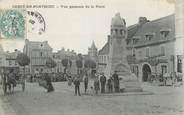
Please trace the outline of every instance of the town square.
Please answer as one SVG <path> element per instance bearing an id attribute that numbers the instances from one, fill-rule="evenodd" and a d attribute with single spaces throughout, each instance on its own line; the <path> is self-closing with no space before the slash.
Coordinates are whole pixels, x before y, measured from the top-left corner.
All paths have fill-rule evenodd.
<path id="1" fill-rule="evenodd" d="M 125 0 L 120 2 L 122 6 L 116 2 L 112 2 L 111 8 L 108 8 L 109 3 L 99 4 L 93 9 L 93 4 L 89 9 L 85 9 L 84 4 L 79 8 L 60 9 L 64 5 L 47 5 L 51 7 L 37 11 L 30 8 L 26 10 L 14 9 L 0 9 L 0 44 L 0 115 L 85 115 L 105 115 L 179 115 L 184 114 L 184 105 L 183 101 L 184 91 L 183 77 L 184 65 L 184 1 L 180 0 L 174 0 L 152 1 L 142 0 L 142 7 L 141 2 L 137 2 L 138 6 L 134 3 Z M 138 12 L 142 12 L 135 17 L 138 19 L 132 19 L 133 11 L 127 6 L 132 4 L 137 7 Z M 147 11 L 143 7 L 147 8 L 151 12 L 158 11 L 158 7 L 163 8 L 159 15 L 146 15 Z M 89 19 L 90 15 L 95 16 L 100 16 L 100 12 L 106 12 L 101 18 L 105 16 L 107 17 L 102 19 L 96 17 Z M 152 8 L 143 5 L 149 5 L 153 3 L 157 5 Z M 57 18 L 54 17 L 55 11 L 61 9 L 60 13 L 57 12 Z M 95 10 L 99 10 L 99 14 L 90 14 L 90 12 L 94 12 Z M 100 31 L 108 30 L 105 35 Z M 23 6 L 20 3 L 13 6 Z M 170 8 L 162 7 L 167 4 Z M 117 7 L 118 11 L 112 9 Z M 128 11 L 120 11 L 124 9 Z M 108 15 L 107 11 L 111 11 Z"/>

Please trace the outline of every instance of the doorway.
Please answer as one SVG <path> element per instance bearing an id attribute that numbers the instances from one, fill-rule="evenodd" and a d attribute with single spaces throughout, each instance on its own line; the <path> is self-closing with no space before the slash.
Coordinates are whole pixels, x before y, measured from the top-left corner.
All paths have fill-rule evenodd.
<path id="1" fill-rule="evenodd" d="M 148 77 L 151 73 L 151 69 L 149 65 L 148 64 L 144 64 L 142 69 L 143 77 L 142 75 L 142 80 L 143 82 L 147 82 L 148 81 Z"/>

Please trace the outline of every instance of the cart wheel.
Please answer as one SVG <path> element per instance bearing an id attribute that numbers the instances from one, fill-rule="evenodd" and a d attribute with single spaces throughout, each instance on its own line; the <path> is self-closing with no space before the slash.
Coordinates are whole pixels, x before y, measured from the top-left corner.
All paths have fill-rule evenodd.
<path id="1" fill-rule="evenodd" d="M 22 83 L 22 90 L 24 93 L 25 87 L 25 83 Z"/>

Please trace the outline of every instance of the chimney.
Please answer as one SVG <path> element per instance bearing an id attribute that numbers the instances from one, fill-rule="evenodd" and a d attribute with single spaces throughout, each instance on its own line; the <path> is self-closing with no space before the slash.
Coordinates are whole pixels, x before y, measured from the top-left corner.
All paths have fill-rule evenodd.
<path id="1" fill-rule="evenodd" d="M 148 18 L 144 17 L 139 17 L 139 23 L 138 21 L 139 25 L 140 25 L 144 24 L 150 21 L 146 19 Z"/>

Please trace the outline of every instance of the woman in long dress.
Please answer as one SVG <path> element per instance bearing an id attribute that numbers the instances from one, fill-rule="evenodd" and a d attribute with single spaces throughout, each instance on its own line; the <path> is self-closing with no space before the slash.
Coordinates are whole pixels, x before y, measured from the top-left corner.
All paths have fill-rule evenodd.
<path id="1" fill-rule="evenodd" d="M 54 88 L 51 81 L 51 78 L 48 74 L 47 72 L 45 75 L 45 79 L 47 86 L 47 92 L 51 92 L 54 91 Z"/>

